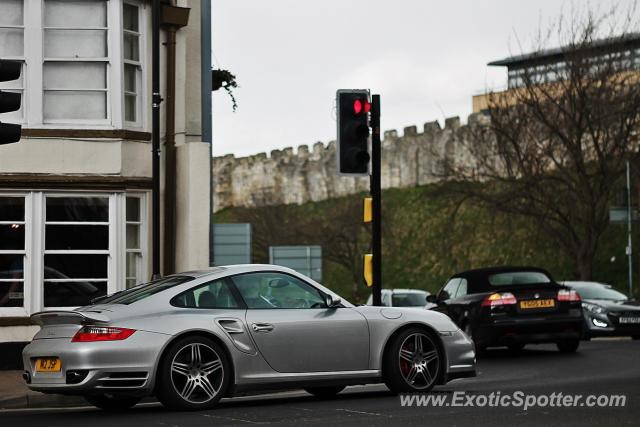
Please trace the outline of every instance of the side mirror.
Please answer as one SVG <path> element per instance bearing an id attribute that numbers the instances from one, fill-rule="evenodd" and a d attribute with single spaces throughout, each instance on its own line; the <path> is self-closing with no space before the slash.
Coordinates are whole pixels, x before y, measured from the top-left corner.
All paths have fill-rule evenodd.
<path id="1" fill-rule="evenodd" d="M 327 308 L 335 308 L 339 307 L 341 303 L 341 299 L 340 298 L 336 298 L 329 294 L 326 294 L 324 297 Z"/>
<path id="2" fill-rule="evenodd" d="M 426 297 L 426 301 L 430 303 L 437 303 L 438 301 L 437 296 L 433 294 L 431 294 Z"/>

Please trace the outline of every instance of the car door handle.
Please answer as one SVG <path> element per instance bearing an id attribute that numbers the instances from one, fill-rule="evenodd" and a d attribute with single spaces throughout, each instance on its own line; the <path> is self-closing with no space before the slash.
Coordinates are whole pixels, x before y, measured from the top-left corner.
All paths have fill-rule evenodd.
<path id="1" fill-rule="evenodd" d="M 275 327 L 271 324 L 265 323 L 253 323 L 252 326 L 253 331 L 258 332 L 269 332 L 273 330 L 274 328 Z"/>

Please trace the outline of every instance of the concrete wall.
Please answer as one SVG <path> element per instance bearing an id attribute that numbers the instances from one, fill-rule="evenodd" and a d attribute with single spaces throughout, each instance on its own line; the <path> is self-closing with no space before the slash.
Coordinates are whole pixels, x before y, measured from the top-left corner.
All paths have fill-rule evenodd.
<path id="1" fill-rule="evenodd" d="M 116 175 L 131 177 L 151 177 L 151 162 L 142 160 L 150 156 L 151 145 L 147 142 L 112 139 L 73 139 L 35 138 L 23 137 L 19 143 L 6 145 L 0 145 L 0 172 L 5 173 L 76 174 Z"/>
<path id="2" fill-rule="evenodd" d="M 319 141 L 310 149 L 306 146 L 300 146 L 295 153 L 292 148 L 272 151 L 269 157 L 264 153 L 238 159 L 231 155 L 213 158 L 214 211 L 233 206 L 259 206 L 317 201 L 369 190 L 369 177 L 342 177 L 337 174 L 335 143 L 331 142 L 326 146 Z M 420 134 L 415 126 L 405 127 L 403 136 L 399 137 L 395 130 L 385 131 L 382 143 L 382 188 L 406 187 L 431 183 L 443 178 L 445 162 L 469 162 L 469 157 L 460 143 L 467 137 L 467 126 L 461 126 L 459 117 L 445 119 L 445 126 L 442 130 L 437 122 L 425 123 Z M 482 120 L 479 114 L 471 114 L 469 121 Z"/>
<path id="3" fill-rule="evenodd" d="M 184 271 L 207 267 L 209 263 L 209 194 L 210 184 L 209 180 L 210 154 L 210 147 L 208 143 L 200 142 L 189 142 L 178 147 L 176 155 L 177 161 L 177 182 L 176 241 L 176 271 Z"/>

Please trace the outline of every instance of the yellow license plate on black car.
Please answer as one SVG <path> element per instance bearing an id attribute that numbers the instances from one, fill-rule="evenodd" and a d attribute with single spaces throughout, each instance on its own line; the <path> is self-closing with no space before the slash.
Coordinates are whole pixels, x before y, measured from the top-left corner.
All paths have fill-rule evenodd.
<path id="1" fill-rule="evenodd" d="M 41 372 L 56 372 L 61 370 L 60 358 L 55 357 L 49 357 L 47 358 L 38 358 L 36 361 L 36 371 Z"/>
<path id="2" fill-rule="evenodd" d="M 541 300 L 530 300 L 520 301 L 520 305 L 521 309 L 544 308 L 549 308 L 555 306 L 555 299 L 543 299 Z"/>

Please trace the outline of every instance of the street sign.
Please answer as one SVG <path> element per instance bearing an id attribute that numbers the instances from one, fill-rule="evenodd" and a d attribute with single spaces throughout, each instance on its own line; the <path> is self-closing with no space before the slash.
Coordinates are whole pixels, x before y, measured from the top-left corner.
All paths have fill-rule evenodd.
<path id="1" fill-rule="evenodd" d="M 322 278 L 322 250 L 321 246 L 270 246 L 269 251 L 269 260 L 270 264 L 278 265 L 290 268 L 309 277 L 317 282 L 321 282 Z"/>
<path id="2" fill-rule="evenodd" d="M 626 206 L 611 206 L 609 210 L 610 224 L 627 224 L 628 220 L 628 214 Z M 631 206 L 631 219 L 632 223 L 638 222 L 638 206 Z"/>
<path id="3" fill-rule="evenodd" d="M 247 223 L 232 223 L 228 224 L 214 224 L 214 266 L 238 264 L 247 264 L 251 263 L 251 224 Z"/>

